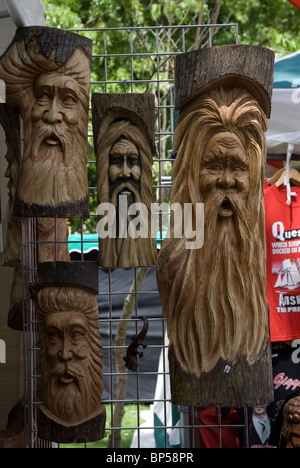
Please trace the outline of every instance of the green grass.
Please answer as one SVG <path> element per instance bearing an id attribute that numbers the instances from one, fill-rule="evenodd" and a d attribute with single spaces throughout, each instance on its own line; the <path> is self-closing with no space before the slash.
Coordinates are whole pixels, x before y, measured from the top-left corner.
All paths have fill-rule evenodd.
<path id="1" fill-rule="evenodd" d="M 134 429 L 126 429 L 132 427 L 136 427 L 138 424 L 137 409 L 137 405 L 131 404 L 126 404 L 125 407 L 125 413 L 122 420 L 122 426 L 125 429 L 121 431 L 122 444 L 122 448 L 130 448 L 131 443 L 134 432 Z M 60 444 L 60 448 L 107 448 L 109 436 L 111 431 L 106 431 L 105 438 L 100 441 L 87 443 L 88 444 Z M 111 405 L 106 405 L 106 427 L 111 427 Z M 146 410 L 150 409 L 150 405 L 139 405 L 140 411 Z M 144 421 L 140 416 L 140 426 Z"/>

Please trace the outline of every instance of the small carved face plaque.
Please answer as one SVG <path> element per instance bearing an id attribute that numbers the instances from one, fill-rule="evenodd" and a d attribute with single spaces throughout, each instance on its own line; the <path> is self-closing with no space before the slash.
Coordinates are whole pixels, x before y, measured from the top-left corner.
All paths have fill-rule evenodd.
<path id="1" fill-rule="evenodd" d="M 300 411 L 299 407 L 300 399 L 298 395 L 297 397 L 293 398 L 286 403 L 283 409 L 284 421 L 282 431 L 286 439 L 286 448 L 300 448 Z"/>
<path id="2" fill-rule="evenodd" d="M 114 268 L 118 267 L 125 268 L 155 264 L 156 252 L 156 245 L 155 240 L 151 234 L 151 205 L 153 201 L 152 190 L 152 159 L 153 155 L 149 137 L 146 133 L 143 122 L 139 124 L 137 120 L 138 114 L 131 120 L 131 112 L 126 110 L 110 112 L 104 117 L 102 104 L 108 105 L 112 109 L 116 107 L 122 109 L 125 94 L 120 96 L 121 101 L 119 105 L 109 96 L 93 95 L 93 120 L 95 132 L 95 151 L 97 159 L 98 211 L 100 218 L 96 228 L 101 240 L 99 244 L 99 264 L 105 267 Z M 139 101 L 140 97 L 132 94 L 133 98 Z M 96 97 L 101 98 L 98 103 Z"/>
<path id="3" fill-rule="evenodd" d="M 102 374 L 103 357 L 101 339 L 98 326 L 98 305 L 94 294 L 79 288 L 51 286 L 42 288 L 35 296 L 41 339 L 41 395 L 44 407 L 53 415 L 64 422 L 71 423 L 82 420 L 99 408 L 103 389 Z"/>
<path id="4" fill-rule="evenodd" d="M 248 197 L 249 191 L 249 166 L 246 153 L 239 139 L 233 134 L 225 132 L 218 134 L 212 138 L 208 144 L 205 152 L 200 175 L 200 189 L 205 201 L 210 195 L 218 192 L 224 195 L 224 200 L 219 210 L 219 216 L 224 217 L 229 217 L 233 215 L 230 202 L 225 195 L 238 194 L 244 198 Z"/>

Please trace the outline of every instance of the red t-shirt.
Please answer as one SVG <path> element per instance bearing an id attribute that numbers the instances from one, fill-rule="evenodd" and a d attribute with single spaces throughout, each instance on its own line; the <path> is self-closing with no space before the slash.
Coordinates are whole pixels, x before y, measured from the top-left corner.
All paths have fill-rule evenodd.
<path id="1" fill-rule="evenodd" d="M 287 190 L 285 186 L 277 187 L 273 185 L 265 190 L 264 194 L 266 218 L 267 272 L 267 297 L 270 313 L 270 330 L 272 342 L 281 341 L 288 341 L 300 338 L 300 187 L 291 187 L 291 191 L 296 193 L 298 196 L 292 196 L 290 205 L 286 203 L 287 197 Z"/>

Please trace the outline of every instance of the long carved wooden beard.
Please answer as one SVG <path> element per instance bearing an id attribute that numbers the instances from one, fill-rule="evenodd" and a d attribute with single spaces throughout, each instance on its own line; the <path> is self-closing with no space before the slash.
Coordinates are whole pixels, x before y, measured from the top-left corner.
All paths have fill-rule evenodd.
<path id="1" fill-rule="evenodd" d="M 112 203 L 116 208 L 117 237 L 115 240 L 115 254 L 118 259 L 117 261 L 117 265 L 120 266 L 124 265 L 125 266 L 129 264 L 137 254 L 137 241 L 130 236 L 128 231 L 128 227 L 131 221 L 131 218 L 128 214 L 128 209 L 132 203 L 140 203 L 141 200 L 139 192 L 135 189 L 133 185 L 126 182 L 117 187 L 119 188 L 113 192 L 112 197 Z M 122 191 L 129 188 L 130 188 L 131 196 L 126 197 L 127 201 L 127 212 L 123 213 L 119 202 L 119 198 Z M 122 220 L 119 220 L 120 212 Z M 122 232 L 126 227 L 126 232 Z M 122 233 L 124 237 L 126 236 L 126 238 L 122 237 Z"/>
<path id="2" fill-rule="evenodd" d="M 119 219 L 119 212 L 120 208 L 119 197 L 123 190 L 130 190 L 131 194 L 127 199 L 128 209 L 132 203 L 141 203 L 141 197 L 139 191 L 128 181 L 119 185 L 117 189 L 112 194 L 110 201 L 115 208 L 116 220 L 115 218 L 116 228 L 116 238 L 108 237 L 105 241 L 105 246 L 100 241 L 99 248 L 103 249 L 103 253 L 101 265 L 105 267 L 113 266 L 123 268 L 128 268 L 128 265 L 141 266 L 154 264 L 153 253 L 151 246 L 151 207 L 147 205 L 147 219 L 144 219 L 148 229 L 148 234 L 146 238 L 140 237 L 134 238 L 129 230 L 130 224 L 135 217 L 140 215 L 139 214 L 131 216 L 127 212 L 125 214 L 121 208 L 121 214 L 123 221 L 120 226 Z M 142 228 L 137 225 L 137 232 Z M 124 238 L 120 236 L 121 232 L 123 233 Z M 124 228 L 127 228 L 125 232 Z"/>
<path id="3" fill-rule="evenodd" d="M 85 149 L 83 142 L 81 144 L 81 138 L 74 139 L 73 128 L 66 125 L 46 126 L 42 123 L 35 123 L 34 132 L 30 129 L 27 134 L 24 156 L 18 189 L 18 198 L 27 203 L 39 203 L 39 205 L 51 206 L 76 200 L 84 199 L 87 195 L 83 189 L 86 185 L 83 181 L 86 181 L 87 175 L 85 166 L 76 155 L 83 157 Z M 52 146 L 46 143 L 45 140 L 53 135 L 61 142 Z"/>
<path id="4" fill-rule="evenodd" d="M 89 371 L 85 368 L 85 364 L 78 362 L 65 365 L 61 363 L 50 369 L 47 365 L 43 369 L 43 379 L 46 384 L 43 389 L 43 405 L 50 410 L 52 414 L 63 421 L 70 423 L 76 423 L 85 419 L 100 407 L 99 400 L 99 377 L 95 372 L 92 365 L 89 366 Z M 58 379 L 65 374 L 74 378 L 74 382 L 67 385 L 61 385 Z"/>
<path id="5" fill-rule="evenodd" d="M 239 194 L 226 194 L 226 198 L 230 203 L 233 213 L 233 217 L 225 218 L 218 216 L 218 207 L 221 206 L 224 198 L 223 194 L 217 194 L 205 203 L 205 217 L 208 221 L 205 231 L 205 243 L 199 254 L 197 261 L 197 271 L 201 272 L 197 281 L 197 291 L 195 303 L 195 322 L 199 331 L 198 336 L 202 359 L 202 371 L 209 371 L 214 367 L 220 358 L 231 363 L 239 356 L 246 356 L 249 363 L 253 363 L 265 348 L 267 316 L 265 301 L 263 278 L 264 264 L 263 247 L 257 227 L 252 225 L 253 221 L 257 219 L 257 204 L 252 202 L 245 203 Z"/>
<path id="6" fill-rule="evenodd" d="M 170 276 L 168 281 L 170 288 L 165 306 L 165 310 L 168 320 L 168 335 L 177 359 L 185 372 L 199 377 L 202 373 L 211 371 L 220 359 L 232 364 L 238 356 L 245 356 L 249 363 L 254 362 L 265 348 L 267 332 L 268 312 L 265 306 L 265 295 L 263 277 L 266 259 L 261 254 L 263 247 L 259 232 L 261 223 L 257 216 L 257 207 L 256 200 L 249 204 L 243 203 L 238 194 L 226 193 L 226 198 L 230 202 L 233 216 L 226 219 L 218 215 L 219 209 L 224 201 L 225 194 L 216 192 L 204 205 L 205 221 L 204 246 L 200 249 L 190 251 L 185 248 L 186 239 L 175 240 L 168 246 L 172 259 L 170 259 L 170 273 L 172 269 L 172 263 L 176 261 L 178 268 L 174 276 Z M 167 269 L 167 263 L 163 264 L 164 255 L 160 260 L 160 265 Z M 251 224 L 256 218 L 256 226 Z"/>

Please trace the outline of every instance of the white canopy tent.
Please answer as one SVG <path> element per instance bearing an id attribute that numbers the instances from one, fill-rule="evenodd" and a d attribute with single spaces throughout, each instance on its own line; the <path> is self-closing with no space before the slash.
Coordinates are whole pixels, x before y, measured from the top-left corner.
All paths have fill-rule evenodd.
<path id="1" fill-rule="evenodd" d="M 45 19 L 44 16 L 44 8 L 41 0 L 0 0 L 0 17 L 4 18 L 10 16 L 15 25 L 19 28 L 23 27 L 32 26 L 44 26 Z"/>
<path id="2" fill-rule="evenodd" d="M 278 160 L 280 154 L 284 160 L 288 150 L 288 144 L 293 145 L 291 148 L 293 156 L 300 155 L 300 51 L 298 51 L 275 61 L 274 81 L 272 101 L 271 117 L 268 123 L 268 130 L 266 134 L 268 153 L 268 159 L 272 159 L 272 155 L 277 155 Z"/>

